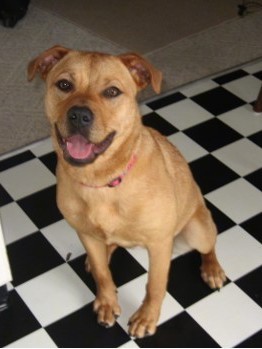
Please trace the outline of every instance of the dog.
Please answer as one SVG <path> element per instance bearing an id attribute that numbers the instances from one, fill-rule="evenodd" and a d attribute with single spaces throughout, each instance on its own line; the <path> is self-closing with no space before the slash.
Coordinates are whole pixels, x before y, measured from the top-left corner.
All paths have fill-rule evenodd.
<path id="1" fill-rule="evenodd" d="M 121 311 L 117 298 L 116 288 L 108 266 L 113 251 L 119 246 L 126 248 L 141 246 L 147 250 L 149 258 L 149 272 L 145 298 L 142 304 L 129 321 L 129 332 L 132 337 L 141 338 L 155 333 L 167 284 L 174 239 L 178 234 L 182 234 L 191 248 L 198 250 L 202 256 L 201 275 L 204 281 L 213 289 L 221 288 L 226 280 L 226 276 L 217 259 L 215 252 L 215 246 L 217 231 L 199 188 L 195 182 L 186 161 L 177 149 L 163 136 L 156 131 L 143 125 L 136 98 L 138 92 L 150 84 L 156 93 L 160 93 L 162 74 L 145 59 L 134 53 L 115 55 L 93 52 L 76 51 L 60 46 L 55 46 L 42 53 L 28 64 L 28 80 L 31 81 L 38 73 L 46 83 L 45 110 L 50 123 L 53 145 L 58 157 L 57 170 L 57 204 L 62 214 L 71 226 L 75 229 L 87 252 L 86 269 L 90 271 L 96 283 L 97 291 L 93 309 L 97 314 L 98 323 L 106 327 L 113 326 Z"/>

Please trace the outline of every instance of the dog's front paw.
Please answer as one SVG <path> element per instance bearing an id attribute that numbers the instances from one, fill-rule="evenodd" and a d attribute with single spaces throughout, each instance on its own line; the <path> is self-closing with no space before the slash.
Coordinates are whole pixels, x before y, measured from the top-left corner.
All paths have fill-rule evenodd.
<path id="1" fill-rule="evenodd" d="M 97 320 L 100 325 L 103 326 L 107 328 L 112 327 L 115 323 L 117 318 L 119 317 L 121 313 L 121 309 L 116 300 L 111 300 L 111 301 L 105 298 L 99 297 L 97 297 L 94 303 L 94 310 L 97 314 Z"/>
<path id="2" fill-rule="evenodd" d="M 140 338 L 141 338 L 153 335 L 156 331 L 157 327 L 157 323 L 159 316 L 159 312 L 153 311 L 155 310 L 150 309 L 150 306 L 148 305 L 143 304 L 138 310 L 130 319 L 128 324 L 129 326 L 129 333 L 131 337 Z"/>

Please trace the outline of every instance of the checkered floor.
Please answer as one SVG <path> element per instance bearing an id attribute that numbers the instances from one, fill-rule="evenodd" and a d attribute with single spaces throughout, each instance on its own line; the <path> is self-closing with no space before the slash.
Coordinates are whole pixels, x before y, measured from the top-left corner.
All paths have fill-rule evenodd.
<path id="1" fill-rule="evenodd" d="M 262 115 L 254 115 L 252 105 L 256 98 L 262 81 L 262 60 L 215 77 L 191 84 L 141 107 L 144 123 L 157 129 L 168 137 L 182 152 L 189 163 L 196 179 L 201 188 L 219 229 L 217 252 L 219 259 L 227 274 L 228 282 L 220 292 L 211 290 L 201 281 L 199 271 L 199 255 L 195 252 L 186 252 L 181 244 L 174 249 L 167 295 L 164 301 L 157 334 L 141 340 L 131 339 L 127 333 L 127 320 L 139 305 L 144 295 L 148 266 L 146 252 L 141 249 L 117 250 L 112 261 L 111 268 L 118 288 L 122 314 L 113 328 L 106 329 L 98 325 L 92 310 L 95 289 L 93 279 L 84 272 L 84 251 L 74 232 L 63 219 L 55 204 L 55 157 L 49 139 L 33 145 L 17 152 L 1 158 L 1 175 L 0 198 L 2 221 L 14 280 L 10 285 L 10 308 L 0 314 L 0 346 L 23 347 L 233 347 L 259 347 L 262 342 L 262 263 L 261 200 L 262 126 Z"/>

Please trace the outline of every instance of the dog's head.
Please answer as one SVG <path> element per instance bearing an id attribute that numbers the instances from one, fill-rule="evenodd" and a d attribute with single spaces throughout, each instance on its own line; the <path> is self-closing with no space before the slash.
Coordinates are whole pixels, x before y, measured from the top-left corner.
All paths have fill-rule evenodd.
<path id="1" fill-rule="evenodd" d="M 44 52 L 29 63 L 28 70 L 28 79 L 32 80 L 38 72 L 47 83 L 46 96 L 46 110 L 48 118 L 51 124 L 58 154 L 62 156 L 68 162 L 73 165 L 83 165 L 91 163 L 115 143 L 126 138 L 128 134 L 137 127 L 140 120 L 135 98 L 138 91 L 151 84 L 154 90 L 159 94 L 162 77 L 161 73 L 142 57 L 133 53 L 116 56 L 93 52 L 74 51 L 60 46 L 55 46 Z"/>

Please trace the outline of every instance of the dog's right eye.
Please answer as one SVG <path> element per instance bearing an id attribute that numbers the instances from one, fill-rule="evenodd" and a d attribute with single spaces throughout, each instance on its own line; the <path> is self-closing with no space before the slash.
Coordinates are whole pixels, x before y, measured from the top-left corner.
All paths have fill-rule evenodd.
<path id="1" fill-rule="evenodd" d="M 57 88 L 64 92 L 70 92 L 73 88 L 73 84 L 69 81 L 65 79 L 61 79 L 63 80 L 59 80 L 56 84 Z"/>

